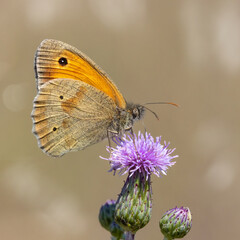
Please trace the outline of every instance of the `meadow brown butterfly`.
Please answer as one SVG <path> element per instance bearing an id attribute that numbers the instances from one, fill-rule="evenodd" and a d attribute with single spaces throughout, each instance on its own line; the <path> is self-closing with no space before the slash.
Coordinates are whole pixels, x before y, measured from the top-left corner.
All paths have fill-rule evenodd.
<path id="1" fill-rule="evenodd" d="M 37 95 L 34 100 L 32 113 L 33 127 L 33 131 L 38 141 L 39 147 L 48 155 L 56 157 L 61 156 L 70 151 L 75 151 L 83 149 L 104 139 L 115 134 L 121 134 L 126 131 L 131 130 L 135 121 L 142 118 L 145 108 L 141 105 L 127 103 L 120 92 L 104 71 L 97 66 L 92 60 L 75 48 L 67 44 L 60 41 L 49 39 L 42 41 L 36 52 L 35 59 L 35 72 L 37 88 Z"/>

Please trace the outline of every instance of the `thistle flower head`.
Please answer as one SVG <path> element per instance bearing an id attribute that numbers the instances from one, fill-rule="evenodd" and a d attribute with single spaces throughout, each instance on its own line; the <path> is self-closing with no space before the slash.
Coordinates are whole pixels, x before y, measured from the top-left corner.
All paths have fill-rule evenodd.
<path id="1" fill-rule="evenodd" d="M 117 144 L 116 148 L 106 148 L 111 154 L 109 158 L 102 158 L 110 161 L 111 165 L 110 171 L 115 171 L 119 170 L 119 174 L 123 175 L 128 172 L 131 177 L 137 171 L 142 174 L 148 178 L 152 173 L 159 177 L 162 174 L 166 175 L 167 169 L 176 163 L 171 160 L 179 156 L 171 156 L 175 149 L 169 149 L 169 143 L 164 142 L 163 146 L 161 143 L 161 137 L 157 137 L 156 140 L 148 133 L 143 134 L 139 132 L 138 135 L 125 135 L 121 138 L 114 139 Z"/>

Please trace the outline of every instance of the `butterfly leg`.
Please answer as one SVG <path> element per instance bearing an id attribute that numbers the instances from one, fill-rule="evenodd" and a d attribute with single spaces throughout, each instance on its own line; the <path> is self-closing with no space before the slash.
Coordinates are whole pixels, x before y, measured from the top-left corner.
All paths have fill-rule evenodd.
<path id="1" fill-rule="evenodd" d="M 133 129 L 132 126 L 129 130 L 132 136 L 133 141 L 135 149 L 137 156 L 139 156 L 138 150 L 137 149 L 134 135 Z"/>
<path id="2" fill-rule="evenodd" d="M 129 130 L 131 134 L 134 144 L 135 145 L 135 141 L 134 134 L 132 126 Z M 135 147 L 136 147 L 137 146 L 135 146 Z"/>
<path id="3" fill-rule="evenodd" d="M 145 135 L 147 131 L 147 130 L 145 125 L 143 121 L 142 123 L 144 130 Z"/>
<path id="4" fill-rule="evenodd" d="M 110 136 L 111 132 L 108 128 L 107 132 L 108 144 L 110 148 L 111 151 L 111 137 Z"/>

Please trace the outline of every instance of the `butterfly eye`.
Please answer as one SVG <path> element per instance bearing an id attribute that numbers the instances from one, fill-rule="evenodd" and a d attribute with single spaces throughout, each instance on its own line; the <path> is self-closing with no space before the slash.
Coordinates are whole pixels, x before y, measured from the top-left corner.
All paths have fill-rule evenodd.
<path id="1" fill-rule="evenodd" d="M 58 97 L 61 99 L 65 98 L 61 95 L 61 96 Z"/>
<path id="2" fill-rule="evenodd" d="M 58 62 L 59 62 L 60 65 L 63 66 L 67 65 L 68 63 L 67 59 L 65 57 L 61 57 Z"/>
<path id="3" fill-rule="evenodd" d="M 53 127 L 53 131 L 56 131 L 58 129 L 55 127 Z"/>
<path id="4" fill-rule="evenodd" d="M 137 116 L 138 118 L 139 112 L 137 108 L 134 108 L 132 113 L 134 120 Z"/>

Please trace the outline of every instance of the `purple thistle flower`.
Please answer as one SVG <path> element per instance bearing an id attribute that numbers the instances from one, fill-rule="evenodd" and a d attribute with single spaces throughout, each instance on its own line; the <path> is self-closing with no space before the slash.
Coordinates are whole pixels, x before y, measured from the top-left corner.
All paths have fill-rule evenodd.
<path id="1" fill-rule="evenodd" d="M 115 143 L 117 144 L 116 148 L 112 148 L 108 147 L 106 151 L 110 152 L 110 158 L 102 158 L 111 162 L 111 167 L 110 171 L 115 171 L 119 170 L 119 174 L 122 175 L 129 173 L 130 178 L 136 171 L 143 174 L 147 179 L 152 173 L 159 177 L 162 174 L 166 175 L 166 172 L 169 167 L 173 166 L 176 162 L 172 162 L 172 158 L 173 159 L 179 155 L 171 156 L 175 149 L 168 149 L 169 144 L 164 141 L 164 145 L 161 144 L 161 137 L 156 137 L 156 140 L 148 133 L 143 134 L 139 131 L 138 135 L 134 134 L 133 136 L 125 135 L 121 138 L 116 138 Z"/>

